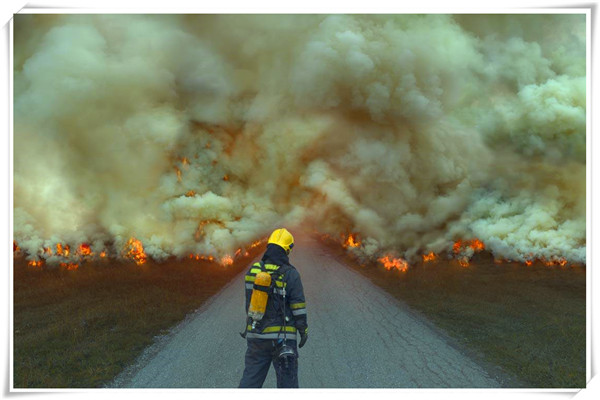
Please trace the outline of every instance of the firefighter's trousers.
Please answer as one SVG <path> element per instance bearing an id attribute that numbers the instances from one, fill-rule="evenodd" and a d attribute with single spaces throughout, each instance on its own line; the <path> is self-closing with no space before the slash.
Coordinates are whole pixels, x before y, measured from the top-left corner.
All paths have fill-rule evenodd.
<path id="1" fill-rule="evenodd" d="M 292 347 L 296 356 L 285 365 L 283 361 L 275 358 L 279 345 L 277 340 L 263 339 L 247 339 L 247 350 L 245 356 L 245 367 L 242 378 L 239 385 L 240 388 L 261 388 L 267 376 L 271 363 L 272 363 L 276 373 L 278 388 L 298 388 L 298 354 L 296 340 L 288 340 L 287 345 Z"/>

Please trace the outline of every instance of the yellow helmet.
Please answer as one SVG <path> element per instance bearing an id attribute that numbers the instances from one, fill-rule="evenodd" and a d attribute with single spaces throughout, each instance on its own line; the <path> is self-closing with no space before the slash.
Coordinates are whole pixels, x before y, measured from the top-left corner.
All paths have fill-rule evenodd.
<path id="1" fill-rule="evenodd" d="M 294 241 L 293 237 L 289 231 L 288 232 L 285 228 L 275 229 L 268 239 L 268 243 L 272 243 L 277 245 L 283 248 L 288 254 L 294 245 Z"/>

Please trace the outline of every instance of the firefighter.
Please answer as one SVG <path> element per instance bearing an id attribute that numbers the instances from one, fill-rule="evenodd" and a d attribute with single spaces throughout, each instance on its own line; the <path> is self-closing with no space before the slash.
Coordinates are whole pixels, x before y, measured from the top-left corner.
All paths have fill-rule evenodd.
<path id="1" fill-rule="evenodd" d="M 269 238 L 266 250 L 260 262 L 254 263 L 245 276 L 246 311 L 248 316 L 245 333 L 240 334 L 247 339 L 247 350 L 245 356 L 245 368 L 239 386 L 241 388 L 261 388 L 272 362 L 276 373 L 278 388 L 298 388 L 298 364 L 297 333 L 300 337 L 300 348 L 307 342 L 308 332 L 305 298 L 299 273 L 289 262 L 289 254 L 294 245 L 293 235 L 282 227 L 274 231 Z"/>

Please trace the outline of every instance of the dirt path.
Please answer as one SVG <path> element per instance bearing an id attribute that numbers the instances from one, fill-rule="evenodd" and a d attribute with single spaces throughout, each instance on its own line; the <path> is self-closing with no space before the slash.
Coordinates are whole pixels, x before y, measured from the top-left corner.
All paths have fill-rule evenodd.
<path id="1" fill-rule="evenodd" d="M 408 310 L 405 306 L 363 277 L 337 261 L 321 244 L 311 238 L 299 238 L 290 259 L 300 272 L 306 294 L 310 337 L 306 346 L 300 349 L 299 370 L 299 386 L 307 388 L 372 388 L 383 387 L 406 388 L 437 387 L 500 387 L 499 383 L 488 375 L 481 367 L 446 341 L 444 337 Z M 244 326 L 244 282 L 241 274 L 210 302 L 147 351 L 137 364 L 116 379 L 113 385 L 117 387 L 135 387 L 226 388 L 237 387 L 242 374 L 246 343 L 238 334 Z M 276 387 L 274 372 L 272 368 L 264 387 Z"/>

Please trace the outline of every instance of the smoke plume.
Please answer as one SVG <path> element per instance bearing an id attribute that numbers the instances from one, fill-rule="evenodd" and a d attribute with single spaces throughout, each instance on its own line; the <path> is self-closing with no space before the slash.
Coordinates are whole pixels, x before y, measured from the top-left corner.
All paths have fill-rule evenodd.
<path id="1" fill-rule="evenodd" d="M 29 257 L 61 258 L 42 254 L 45 247 L 54 249 L 57 243 L 88 244 L 93 252 L 107 251 L 118 256 L 131 237 L 142 241 L 146 254 L 155 259 L 193 254 L 228 255 L 279 227 L 305 226 L 332 235 L 356 233 L 362 242 L 358 252 L 375 258 L 391 250 L 409 260 L 428 252 L 447 252 L 458 239 L 479 238 L 497 258 L 516 260 L 560 257 L 585 264 L 586 69 L 585 15 L 16 15 L 14 58 L 14 238 Z"/>

